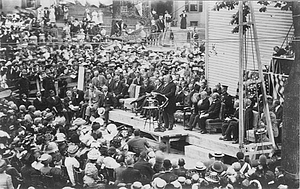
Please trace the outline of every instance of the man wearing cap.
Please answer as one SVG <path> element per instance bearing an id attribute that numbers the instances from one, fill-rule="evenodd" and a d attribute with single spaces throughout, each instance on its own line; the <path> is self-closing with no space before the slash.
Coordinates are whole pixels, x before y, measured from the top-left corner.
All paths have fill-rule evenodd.
<path id="1" fill-rule="evenodd" d="M 221 100 L 225 105 L 224 112 L 224 116 L 227 117 L 233 114 L 234 112 L 233 101 L 233 97 L 229 94 L 228 94 L 227 90 L 228 92 L 228 86 L 226 85 L 222 85 L 221 94 Z"/>

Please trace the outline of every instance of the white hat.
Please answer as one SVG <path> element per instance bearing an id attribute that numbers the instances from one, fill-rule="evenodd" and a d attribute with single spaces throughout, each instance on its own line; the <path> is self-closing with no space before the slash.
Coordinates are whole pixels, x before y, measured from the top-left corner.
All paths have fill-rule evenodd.
<path id="1" fill-rule="evenodd" d="M 58 133 L 55 135 L 57 139 L 56 138 L 56 142 L 62 142 L 66 140 L 66 138 L 65 134 L 61 133 Z"/>
<path id="2" fill-rule="evenodd" d="M 154 179 L 152 183 L 152 184 L 154 188 L 155 189 L 163 189 L 166 185 L 167 184 L 166 181 L 158 177 Z"/>
<path id="3" fill-rule="evenodd" d="M 104 115 L 105 112 L 105 108 L 101 107 L 97 109 L 97 111 L 100 116 Z"/>
<path id="4" fill-rule="evenodd" d="M 99 125 L 104 125 L 104 120 L 101 118 L 99 117 L 94 120 L 92 121 L 95 122 L 101 124 Z"/>
<path id="5" fill-rule="evenodd" d="M 88 152 L 87 156 L 88 158 L 88 159 L 92 160 L 96 160 L 100 157 L 100 153 L 97 149 L 93 148 Z"/>

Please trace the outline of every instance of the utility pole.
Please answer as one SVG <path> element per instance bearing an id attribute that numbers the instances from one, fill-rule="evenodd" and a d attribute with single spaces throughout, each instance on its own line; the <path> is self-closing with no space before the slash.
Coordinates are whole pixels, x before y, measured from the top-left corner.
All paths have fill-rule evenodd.
<path id="1" fill-rule="evenodd" d="M 243 90 L 243 72 L 244 74 L 243 67 L 244 52 L 243 43 L 243 19 L 243 1 L 239 1 L 239 44 L 239 83 L 238 87 L 239 91 L 239 132 L 239 148 L 243 150 L 244 146 L 244 103 L 243 97 L 244 99 Z"/>

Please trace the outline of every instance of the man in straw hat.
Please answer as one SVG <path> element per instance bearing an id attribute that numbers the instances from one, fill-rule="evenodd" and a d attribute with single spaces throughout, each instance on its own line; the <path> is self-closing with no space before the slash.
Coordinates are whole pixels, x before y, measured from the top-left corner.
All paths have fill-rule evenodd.
<path id="1" fill-rule="evenodd" d="M 67 150 L 69 157 L 66 157 L 65 159 L 65 163 L 64 163 L 67 170 L 68 175 L 72 186 L 75 186 L 76 184 L 74 172 L 73 168 L 75 168 L 79 169 L 80 164 L 79 163 L 77 159 L 75 158 L 77 151 L 78 153 L 79 147 L 77 145 L 73 144 L 71 144 L 68 148 Z"/>

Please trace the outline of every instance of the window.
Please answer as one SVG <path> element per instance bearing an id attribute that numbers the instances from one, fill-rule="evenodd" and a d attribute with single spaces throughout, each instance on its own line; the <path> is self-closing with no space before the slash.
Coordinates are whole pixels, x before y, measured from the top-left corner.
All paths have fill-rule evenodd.
<path id="1" fill-rule="evenodd" d="M 27 6 L 25 7 L 30 8 L 36 7 L 36 0 L 27 0 Z"/>
<path id="2" fill-rule="evenodd" d="M 190 21 L 190 25 L 191 27 L 198 26 L 198 21 Z"/>
<path id="3" fill-rule="evenodd" d="M 189 3 L 189 10 L 193 12 L 194 10 L 194 12 L 197 11 L 198 11 L 198 1 L 192 1 L 190 2 Z"/>
<path id="4" fill-rule="evenodd" d="M 201 1 L 199 1 L 199 12 L 203 12 L 203 2 Z"/>

